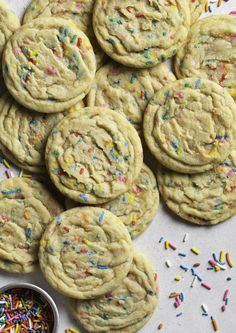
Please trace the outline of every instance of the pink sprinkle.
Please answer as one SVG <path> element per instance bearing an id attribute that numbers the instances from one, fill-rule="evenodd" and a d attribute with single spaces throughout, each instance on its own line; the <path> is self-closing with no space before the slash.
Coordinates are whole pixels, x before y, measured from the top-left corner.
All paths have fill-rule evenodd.
<path id="1" fill-rule="evenodd" d="M 84 254 L 88 253 L 88 249 L 84 248 L 83 247 L 80 251 L 80 253 Z"/>
<path id="2" fill-rule="evenodd" d="M 232 11 L 228 14 L 231 15 L 236 15 L 236 11 Z"/>
<path id="3" fill-rule="evenodd" d="M 229 290 L 230 289 L 226 289 L 226 290 L 223 297 L 223 301 L 225 302 L 228 296 Z"/>
<path id="4" fill-rule="evenodd" d="M 232 35 L 230 36 L 229 37 L 230 41 L 236 41 L 236 35 Z"/>
<path id="5" fill-rule="evenodd" d="M 120 175 L 119 177 L 118 175 L 118 180 L 124 183 L 126 183 L 126 177 L 124 175 Z"/>
<path id="6" fill-rule="evenodd" d="M 138 196 L 140 196 L 140 195 L 142 192 L 141 188 L 139 186 L 135 185 L 134 185 L 132 189 L 134 193 Z"/>
<path id="7" fill-rule="evenodd" d="M 178 95 L 180 98 L 184 98 L 184 92 L 179 92 Z"/>
<path id="8" fill-rule="evenodd" d="M 174 304 L 175 308 L 178 308 L 180 305 L 180 303 L 176 302 Z"/>
<path id="9" fill-rule="evenodd" d="M 5 171 L 7 178 L 13 178 L 14 176 L 13 172 L 9 169 L 8 169 Z"/>
<path id="10" fill-rule="evenodd" d="M 114 297 L 114 293 L 112 290 L 111 292 L 107 292 L 105 295 L 105 297 L 110 298 Z"/>
<path id="11" fill-rule="evenodd" d="M 234 173 L 233 169 L 230 169 L 226 175 L 228 176 L 226 177 L 231 177 Z"/>
<path id="12" fill-rule="evenodd" d="M 13 48 L 13 54 L 17 57 L 22 53 L 21 49 L 17 48 Z"/>
<path id="13" fill-rule="evenodd" d="M 175 245 L 169 242 L 169 247 L 174 250 L 178 249 L 177 248 Z"/>
<path id="14" fill-rule="evenodd" d="M 7 216 L 3 214 L 3 216 L 2 214 L 0 218 L 5 225 L 8 221 L 8 217 Z"/>
<path id="15" fill-rule="evenodd" d="M 46 68 L 46 73 L 49 75 L 55 75 L 57 72 L 55 68 L 50 66 Z"/>
<path id="16" fill-rule="evenodd" d="M 209 261 L 210 265 L 214 267 L 217 265 L 217 262 L 212 259 L 210 260 Z"/>
<path id="17" fill-rule="evenodd" d="M 82 3 L 78 2 L 76 4 L 77 9 L 78 8 L 82 8 Z"/>
<path id="18" fill-rule="evenodd" d="M 211 290 L 211 286 L 208 284 L 203 282 L 203 283 L 200 284 L 205 288 L 209 290 Z"/>

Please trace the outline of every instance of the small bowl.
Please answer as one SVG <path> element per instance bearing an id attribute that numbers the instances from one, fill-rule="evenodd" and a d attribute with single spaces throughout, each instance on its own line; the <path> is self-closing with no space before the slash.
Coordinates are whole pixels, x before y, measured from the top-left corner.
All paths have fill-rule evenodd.
<path id="1" fill-rule="evenodd" d="M 32 290 L 39 294 L 43 300 L 45 300 L 49 305 L 52 311 L 53 319 L 53 327 L 51 332 L 49 333 L 58 333 L 59 319 L 59 315 L 57 307 L 55 303 L 49 294 L 41 288 L 35 285 L 27 283 L 21 283 L 15 284 L 11 283 L 13 284 L 8 284 L 0 288 L 0 293 L 2 293 L 12 289 L 25 289 Z"/>

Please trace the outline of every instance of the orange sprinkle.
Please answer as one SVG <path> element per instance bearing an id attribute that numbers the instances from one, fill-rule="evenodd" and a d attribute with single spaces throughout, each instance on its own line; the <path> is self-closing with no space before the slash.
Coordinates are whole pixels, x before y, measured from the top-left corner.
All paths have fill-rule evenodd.
<path id="1" fill-rule="evenodd" d="M 226 260 L 230 268 L 233 268 L 234 266 L 234 265 L 230 257 L 230 254 L 228 253 L 226 253 Z"/>
<path id="2" fill-rule="evenodd" d="M 206 1 L 205 7 L 205 11 L 207 14 L 209 6 L 208 1 Z"/>
<path id="3" fill-rule="evenodd" d="M 158 330 L 161 330 L 164 326 L 163 322 L 162 324 L 161 322 L 158 327 Z"/>

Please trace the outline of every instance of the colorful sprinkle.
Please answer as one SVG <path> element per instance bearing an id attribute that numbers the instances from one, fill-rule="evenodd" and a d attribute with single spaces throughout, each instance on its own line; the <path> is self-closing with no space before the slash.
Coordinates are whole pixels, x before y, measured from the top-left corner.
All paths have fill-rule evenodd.
<path id="1" fill-rule="evenodd" d="M 231 258 L 229 253 L 226 253 L 226 260 L 229 267 L 232 268 L 234 267 L 234 265 Z"/>
<path id="2" fill-rule="evenodd" d="M 202 286 L 208 290 L 211 290 L 211 287 L 208 283 L 202 282 L 201 285 Z"/>
<path id="3" fill-rule="evenodd" d="M 192 247 L 191 250 L 194 254 L 199 255 L 201 252 L 197 249 L 194 247 Z"/>

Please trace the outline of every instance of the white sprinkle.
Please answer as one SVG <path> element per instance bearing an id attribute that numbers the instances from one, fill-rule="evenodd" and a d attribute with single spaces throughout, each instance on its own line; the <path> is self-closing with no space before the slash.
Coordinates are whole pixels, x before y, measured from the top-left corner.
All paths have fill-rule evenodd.
<path id="1" fill-rule="evenodd" d="M 183 242 L 186 242 L 188 238 L 189 234 L 187 233 L 184 235 Z"/>
<path id="2" fill-rule="evenodd" d="M 19 173 L 19 177 L 22 177 L 23 173 L 23 172 L 22 168 Z"/>
<path id="3" fill-rule="evenodd" d="M 205 304 L 202 304 L 201 306 L 204 313 L 208 313 L 208 310 Z"/>
<path id="4" fill-rule="evenodd" d="M 165 263 L 168 268 L 170 268 L 172 265 L 170 261 L 168 259 Z"/>
<path id="5" fill-rule="evenodd" d="M 197 277 L 198 276 L 194 276 L 193 280 L 190 287 L 193 288 L 194 285 L 196 281 Z"/>

